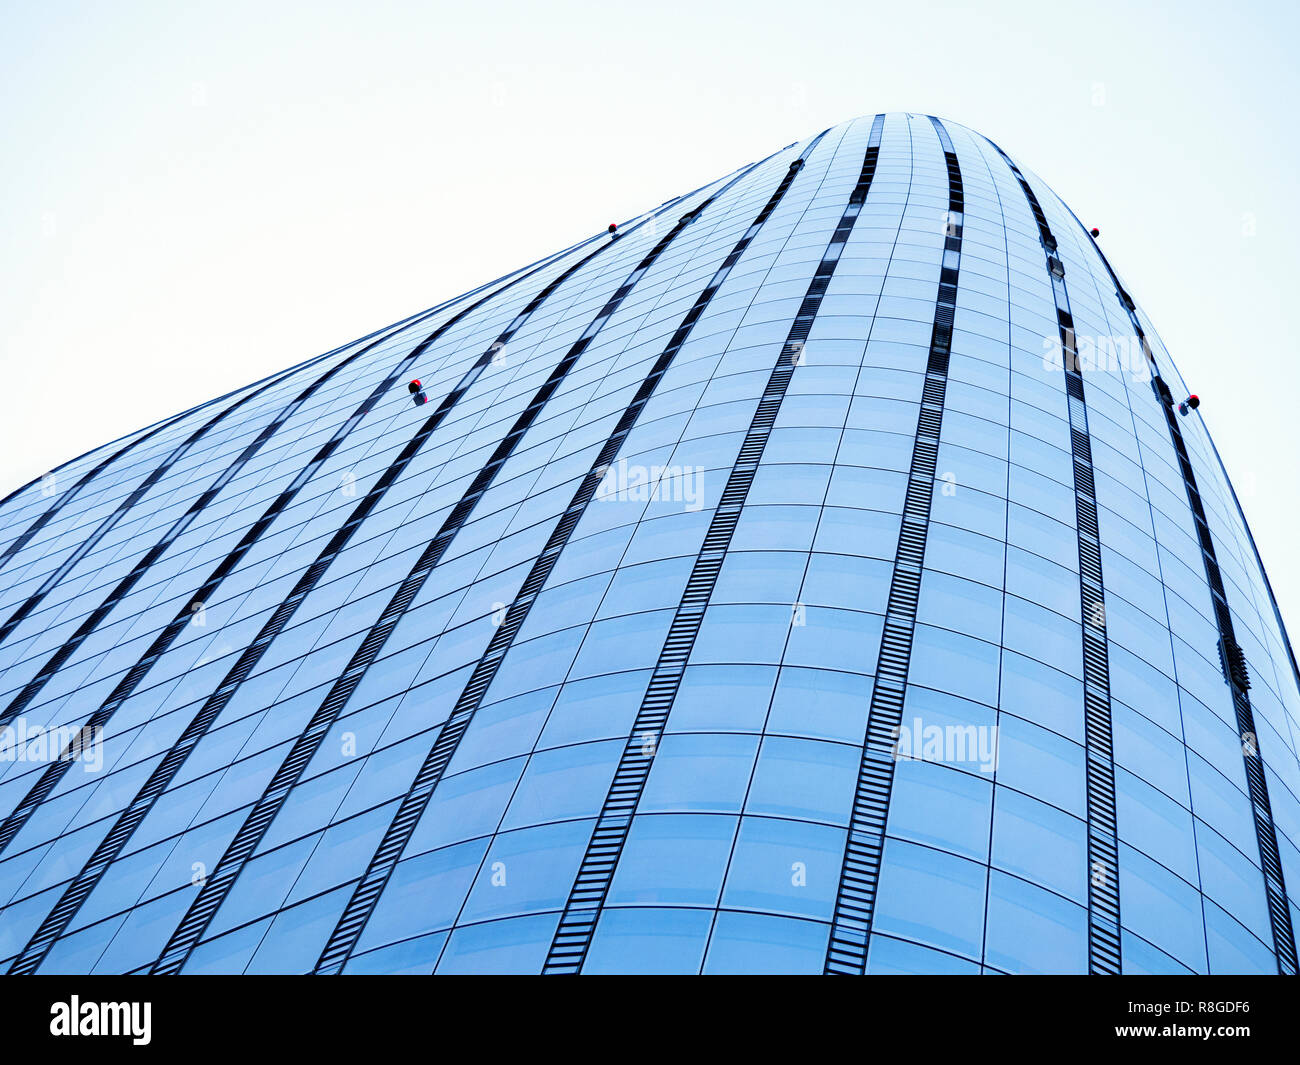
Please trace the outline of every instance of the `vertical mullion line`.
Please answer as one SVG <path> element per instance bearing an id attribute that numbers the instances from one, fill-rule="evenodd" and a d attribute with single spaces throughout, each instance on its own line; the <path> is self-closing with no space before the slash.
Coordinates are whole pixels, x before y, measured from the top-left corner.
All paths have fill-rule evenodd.
<path id="1" fill-rule="evenodd" d="M 601 448 L 554 528 L 478 662 L 389 826 L 322 951 L 313 973 L 320 975 L 335 975 L 343 969 L 459 744 L 522 625 L 604 477 L 653 394 L 721 285 L 784 197 L 809 156 L 828 131 L 816 135 L 787 170 L 767 202 L 691 306 Z"/>
<path id="2" fill-rule="evenodd" d="M 500 348 L 500 339 L 485 351 L 428 419 L 359 504 L 238 659 L 117 820 L 13 964 L 12 973 L 34 972 L 47 952 L 216 717 L 358 527 L 438 425 Z M 451 327 L 485 302 L 554 261 L 566 251 L 467 306 L 427 336 L 395 366 L 266 510 L 190 599 L 207 601 L 303 485 L 408 367 Z M 0 826 L 1 853 L 73 763 L 66 752 L 83 748 L 126 700 L 191 618 L 187 604 L 152 643 L 147 651 L 65 748 L 65 755 L 48 766 L 26 796 Z M 593 251 L 563 271 L 529 302 L 529 313 L 566 278 L 614 243 L 602 240 Z M 503 336 L 511 334 L 527 317 L 521 313 Z M 657 215 L 652 214 L 631 228 L 638 228 Z"/>
<path id="3" fill-rule="evenodd" d="M 1297 952 L 1265 773 L 1248 692 L 1251 684 L 1244 654 L 1237 642 L 1225 587 L 1189 453 L 1174 409 L 1175 399 L 1159 371 L 1159 367 L 1136 313 L 1136 304 L 1120 282 L 1108 260 L 1094 240 L 1093 246 L 1109 275 L 1153 374 L 1151 384 L 1164 416 L 1170 439 L 1175 451 L 1194 523 L 1219 635 L 1220 665 L 1232 698 L 1238 728 L 1270 920 L 1276 964 L 1280 975 L 1297 975 Z M 1279 613 L 1278 620 L 1294 670 L 1295 662 Z M 1263 567 L 1256 550 L 1256 558 L 1262 573 Z M 1232 486 L 1224 469 L 1224 481 Z"/>
<path id="4" fill-rule="evenodd" d="M 380 340 L 387 339 L 399 331 L 495 285 L 536 266 L 544 266 L 595 238 L 589 238 L 566 250 L 494 280 L 385 327 L 246 386 L 179 413 L 158 423 L 106 457 L 80 478 L 67 493 L 63 495 L 34 521 L 28 529 L 8 545 L 0 555 L 0 569 L 69 503 L 73 500 L 86 484 L 122 455 L 183 418 L 228 399 L 246 388 L 255 388 L 280 382 L 297 372 L 308 369 L 354 346 L 385 334 Z M 26 485 L 15 490 L 0 500 L 0 509 L 21 491 Z"/>
<path id="5" fill-rule="evenodd" d="M 1062 258 L 1039 200 L 1018 166 L 999 146 L 989 141 L 1010 169 L 1021 188 L 1035 219 L 1054 296 L 1068 404 L 1073 470 L 1080 591 L 1084 685 L 1085 770 L 1088 841 L 1088 941 L 1090 975 L 1118 975 L 1121 971 L 1119 873 L 1111 702 L 1104 590 L 1097 505 L 1086 399 Z"/>
<path id="6" fill-rule="evenodd" d="M 337 716 L 413 600 L 506 461 L 584 351 L 665 248 L 718 197 L 759 163 L 741 171 L 679 220 L 669 233 L 661 238 L 614 293 L 546 379 L 459 500 L 384 609 L 267 785 L 152 967 L 154 974 L 171 974 L 179 972 Z M 311 570 L 323 570 L 424 441 L 417 436 L 335 536 L 339 548 L 332 552 L 328 546 Z M 162 763 L 174 762 L 167 776 L 174 774 L 229 695 L 220 696 L 225 685 L 212 698 L 214 710 L 200 714 Z M 528 316 L 522 313 L 490 348 L 452 396 L 458 397 Z M 315 581 L 313 577 L 299 596 L 297 588 L 278 613 L 290 614 Z M 154 787 L 149 802 L 162 790 Z M 144 813 L 132 819 L 132 830 Z M 247 674 L 244 670 L 230 690 Z"/>
<path id="7" fill-rule="evenodd" d="M 878 114 L 873 122 L 859 177 L 813 276 L 787 336 L 780 349 L 705 536 L 665 640 L 563 910 L 543 967 L 543 974 L 574 974 L 581 971 L 616 867 L 701 623 L 749 490 L 796 366 L 844 247 L 865 201 L 875 173 L 884 118 Z"/>
<path id="8" fill-rule="evenodd" d="M 901 723 L 933 495 L 951 349 L 964 220 L 964 196 L 960 168 L 949 135 L 939 119 L 927 115 L 940 141 L 947 169 L 948 209 L 943 256 L 916 434 L 860 764 L 824 967 L 826 974 L 859 974 L 864 973 L 892 786 L 898 728 Z"/>

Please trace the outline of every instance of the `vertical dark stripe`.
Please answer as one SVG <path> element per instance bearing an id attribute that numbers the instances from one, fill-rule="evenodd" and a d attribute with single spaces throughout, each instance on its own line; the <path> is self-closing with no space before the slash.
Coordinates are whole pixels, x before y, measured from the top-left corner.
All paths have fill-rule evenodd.
<path id="1" fill-rule="evenodd" d="M 1152 386 L 1165 419 L 1167 430 L 1175 451 L 1190 510 L 1192 514 L 1219 635 L 1220 666 L 1231 693 L 1242 749 L 1244 763 L 1279 975 L 1297 975 L 1297 951 L 1265 773 L 1248 692 L 1251 684 L 1243 651 L 1235 640 L 1235 630 L 1227 600 L 1225 587 L 1193 467 L 1174 408 L 1175 400 L 1163 377 L 1136 313 L 1136 306 L 1098 246 L 1093 245 L 1111 279 L 1153 373 Z"/>
<path id="2" fill-rule="evenodd" d="M 191 619 L 189 602 L 209 602 L 224 580 L 299 491 L 383 395 L 444 333 L 482 304 L 537 271 L 529 271 L 463 308 L 407 353 L 276 498 L 160 634 L 64 750 L 82 750 L 130 695 Z M 181 744 L 196 742 L 205 727 L 248 675 L 266 649 L 385 490 L 415 454 L 497 350 L 496 344 L 486 351 L 429 418 L 324 549 L 317 561 L 304 573 L 289 596 L 272 615 L 253 643 L 243 652 L 222 683 L 147 782 L 136 801 L 159 780 L 174 773 L 181 763 L 170 758 Z M 63 756 L 46 767 L 37 782 L 0 827 L 1 853 L 70 767 L 73 760 Z M 592 252 L 565 270 L 542 291 L 547 293 L 611 243 L 604 241 Z M 119 838 L 111 832 L 100 848 L 112 844 L 119 850 L 130 834 Z M 135 803 L 121 817 L 131 816 Z M 96 865 L 95 880 L 104 869 Z M 541 302 L 534 296 L 530 308 Z M 89 865 L 82 875 L 90 876 Z"/>
<path id="3" fill-rule="evenodd" d="M 665 248 L 721 194 L 749 172 L 750 166 L 681 217 L 669 233 L 662 237 L 606 302 L 579 339 L 566 352 L 471 483 L 381 613 L 307 725 L 295 742 L 177 927 L 151 971 L 167 975 L 179 972 L 196 944 L 353 691 L 451 543 L 518 444 L 590 343 Z M 183 735 L 177 746 L 182 761 L 194 744 Z M 485 352 L 484 366 L 499 347 L 498 341 Z"/>
<path id="4" fill-rule="evenodd" d="M 964 199 L 960 168 L 945 128 L 937 119 L 929 117 L 944 151 L 948 182 L 948 220 L 920 410 L 864 742 L 824 969 L 827 974 L 861 974 L 865 967 L 893 779 L 895 751 L 903 707 L 915 625 L 935 479 L 950 356 L 964 221 Z"/>
<path id="5" fill-rule="evenodd" d="M 873 123 L 858 180 L 811 281 L 778 356 L 727 481 L 678 606 L 564 908 L 542 971 L 548 974 L 576 974 L 583 964 L 611 881 L 686 666 L 730 542 L 799 357 L 846 242 L 861 211 L 875 173 L 884 115 L 878 115 Z"/>
<path id="6" fill-rule="evenodd" d="M 1121 968 L 1119 874 L 1112 722 L 1104 591 L 1096 495 L 1085 394 L 1063 264 L 1058 255 L 1058 247 L 1036 195 L 1016 164 L 990 140 L 1020 185 L 1036 222 L 1055 301 L 1068 404 L 1076 511 L 1077 550 L 1080 579 L 1084 696 L 1086 806 L 1088 830 L 1088 866 L 1089 973 L 1096 975 L 1119 975 Z"/>
<path id="7" fill-rule="evenodd" d="M 788 169 L 770 198 L 692 305 L 604 443 L 553 530 L 471 675 L 414 781 L 401 803 L 325 946 L 314 970 L 318 974 L 337 974 L 343 969 L 444 773 L 497 671 L 605 474 L 670 366 L 718 289 L 784 197 L 811 152 L 826 133 L 816 136 Z"/>

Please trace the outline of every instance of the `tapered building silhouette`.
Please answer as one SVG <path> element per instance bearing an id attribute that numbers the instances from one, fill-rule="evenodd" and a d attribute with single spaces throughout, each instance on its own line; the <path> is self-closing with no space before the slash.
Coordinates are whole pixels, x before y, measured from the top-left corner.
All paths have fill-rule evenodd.
<path id="1" fill-rule="evenodd" d="M 608 230 L 475 291 L 74 460 L 0 503 L 0 958 L 9 973 L 1294 973 L 1300 857 L 1300 703 L 1295 662 L 1254 544 L 1189 388 L 1093 236 L 1049 188 L 979 133 L 923 115 L 889 113 L 838 125 Z"/>

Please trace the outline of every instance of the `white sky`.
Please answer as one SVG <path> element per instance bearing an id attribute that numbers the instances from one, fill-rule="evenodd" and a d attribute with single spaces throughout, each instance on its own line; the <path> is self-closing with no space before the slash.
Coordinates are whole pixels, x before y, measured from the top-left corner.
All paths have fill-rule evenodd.
<path id="1" fill-rule="evenodd" d="M 1229 8 L 1196 3 L 943 3 L 800 0 L 410 3 L 384 2 L 0 3 L 0 142 L 5 160 L 0 185 L 0 495 L 87 449 L 432 305 L 838 121 L 887 109 L 934 113 L 984 132 L 1050 184 L 1101 237 L 1107 253 L 1149 315 L 1194 390 L 1246 509 L 1285 615 L 1300 618 L 1300 561 L 1292 550 L 1297 397 L 1293 204 L 1299 153 L 1294 116 L 1300 78 L 1292 52 L 1300 25 L 1295 5 L 1271 0 Z"/>

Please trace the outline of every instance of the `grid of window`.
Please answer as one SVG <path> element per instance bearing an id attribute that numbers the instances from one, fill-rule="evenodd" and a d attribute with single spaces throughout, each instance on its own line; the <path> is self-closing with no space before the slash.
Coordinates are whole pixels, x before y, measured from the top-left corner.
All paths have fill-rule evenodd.
<path id="1" fill-rule="evenodd" d="M 1300 860 L 1300 691 L 1289 643 L 1236 499 L 1199 414 L 1176 412 L 1188 386 L 1095 242 L 1050 189 L 977 133 L 921 115 L 889 114 L 838 125 L 507 277 L 71 462 L 0 503 L 0 960 L 9 972 L 1293 972 Z M 429 405 L 413 404 L 405 381 L 419 377 Z"/>

